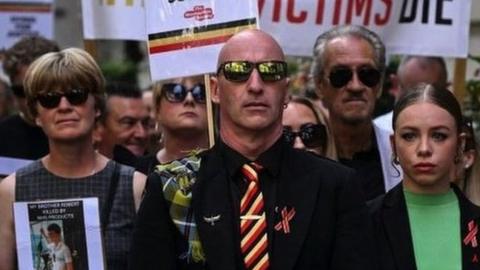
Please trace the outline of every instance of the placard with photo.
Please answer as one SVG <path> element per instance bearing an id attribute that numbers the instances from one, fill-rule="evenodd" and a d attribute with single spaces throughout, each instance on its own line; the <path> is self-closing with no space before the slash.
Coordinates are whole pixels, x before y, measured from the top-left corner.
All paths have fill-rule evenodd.
<path id="1" fill-rule="evenodd" d="M 55 200 L 28 202 L 14 202 L 14 212 L 18 261 L 20 270 L 46 270 L 69 269 L 104 270 L 104 260 L 97 198 L 80 198 L 76 199 Z"/>

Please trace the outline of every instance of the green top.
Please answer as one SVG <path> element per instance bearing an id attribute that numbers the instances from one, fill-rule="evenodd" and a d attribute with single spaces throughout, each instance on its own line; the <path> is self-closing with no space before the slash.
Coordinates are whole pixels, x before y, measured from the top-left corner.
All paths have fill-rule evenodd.
<path id="1" fill-rule="evenodd" d="M 413 242 L 413 248 L 415 256 L 416 265 L 418 270 L 429 270 L 433 269 L 438 270 L 451 270 L 462 269 L 461 243 L 460 212 L 458 200 L 452 188 L 447 193 L 435 195 L 415 194 L 404 189 L 405 198 Z"/>

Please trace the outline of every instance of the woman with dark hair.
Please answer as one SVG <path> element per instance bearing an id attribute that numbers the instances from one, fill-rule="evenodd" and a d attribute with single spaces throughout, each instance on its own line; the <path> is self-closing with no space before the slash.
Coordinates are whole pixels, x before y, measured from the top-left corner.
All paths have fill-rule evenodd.
<path id="1" fill-rule="evenodd" d="M 284 128 L 284 137 L 294 148 L 303 149 L 328 158 L 336 160 L 337 156 L 334 140 L 333 139 L 328 121 L 328 117 L 322 110 L 318 109 L 314 103 L 307 98 L 298 96 L 292 96 L 284 111 L 282 121 Z"/>
<path id="2" fill-rule="evenodd" d="M 378 248 L 379 261 L 382 269 L 420 270 L 433 269 L 480 269 L 480 248 L 477 241 L 477 226 L 480 219 L 480 209 L 470 202 L 455 185 L 451 185 L 454 167 L 461 161 L 464 141 L 462 130 L 462 116 L 460 106 L 452 93 L 445 89 L 436 89 L 430 85 L 423 84 L 408 90 L 399 100 L 395 106 L 393 114 L 393 123 L 394 133 L 391 137 L 393 152 L 393 162 L 400 164 L 403 171 L 403 181 L 386 194 L 372 201 L 370 205 Z"/>

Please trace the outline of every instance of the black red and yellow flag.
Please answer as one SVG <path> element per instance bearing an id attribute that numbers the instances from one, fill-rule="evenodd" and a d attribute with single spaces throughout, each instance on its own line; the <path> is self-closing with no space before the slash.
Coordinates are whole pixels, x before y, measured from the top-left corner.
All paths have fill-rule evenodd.
<path id="1" fill-rule="evenodd" d="M 221 23 L 204 26 L 190 28 L 174 30 L 166 32 L 150 34 L 148 36 L 148 42 L 150 54 L 154 54 L 177 50 L 213 45 L 223 43 L 236 33 L 246 29 L 256 28 L 256 18 L 249 18 L 240 20 Z"/>

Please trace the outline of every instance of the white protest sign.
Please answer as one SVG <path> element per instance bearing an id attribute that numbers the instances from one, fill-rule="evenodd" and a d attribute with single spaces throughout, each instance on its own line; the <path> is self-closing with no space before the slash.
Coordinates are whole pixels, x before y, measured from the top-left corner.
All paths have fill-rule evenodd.
<path id="1" fill-rule="evenodd" d="M 53 39 L 53 0 L 0 0 L 0 48 L 9 48 L 23 36 L 39 35 L 49 39 Z"/>
<path id="2" fill-rule="evenodd" d="M 96 1 L 90 0 L 82 0 L 83 27 L 84 39 L 111 39 L 134 40 L 146 40 L 145 23 L 145 17 L 144 0 L 100 0 Z"/>
<path id="3" fill-rule="evenodd" d="M 468 43 L 470 19 L 471 0 L 337 0 L 333 1 L 327 0 L 259 0 L 260 28 L 272 34 L 280 43 L 286 54 L 301 56 L 311 56 L 316 37 L 334 26 L 348 24 L 363 25 L 379 34 L 386 45 L 388 54 L 407 54 L 428 55 L 450 57 L 465 57 L 468 52 Z"/>
<path id="4" fill-rule="evenodd" d="M 98 198 L 72 198 L 74 199 L 37 201 L 31 202 L 14 202 L 15 232 L 16 236 L 17 256 L 19 264 L 19 270 L 48 269 L 49 264 L 54 269 L 66 269 L 63 260 L 55 261 L 55 254 L 64 257 L 73 257 L 73 269 L 90 269 L 101 270 L 105 269 L 103 248 L 100 223 Z M 50 229 L 56 232 L 60 231 L 60 239 L 53 239 L 49 238 Z"/>
<path id="5" fill-rule="evenodd" d="M 153 81 L 169 78 L 180 77 L 215 72 L 218 53 L 224 43 L 234 34 L 244 29 L 257 27 L 257 0 L 197 0 L 193 1 L 171 0 L 158 1 L 152 0 L 146 0 L 145 4 L 147 24 L 146 28 L 148 35 L 148 47 L 149 51 L 151 76 Z"/>

